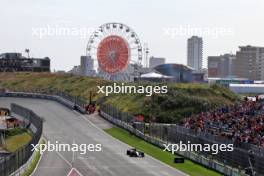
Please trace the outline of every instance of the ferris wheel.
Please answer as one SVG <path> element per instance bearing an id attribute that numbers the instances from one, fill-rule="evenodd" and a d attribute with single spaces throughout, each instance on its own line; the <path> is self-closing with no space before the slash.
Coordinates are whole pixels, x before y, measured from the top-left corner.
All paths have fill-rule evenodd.
<path id="1" fill-rule="evenodd" d="M 131 28 L 124 24 L 120 23 L 107 23 L 100 26 L 90 37 L 88 42 L 86 51 L 88 56 L 89 56 L 94 60 L 95 66 L 98 70 L 98 74 L 105 79 L 112 80 L 120 80 L 129 81 L 131 72 L 136 73 L 138 68 L 142 63 L 142 47 L 139 39 L 136 33 Z"/>

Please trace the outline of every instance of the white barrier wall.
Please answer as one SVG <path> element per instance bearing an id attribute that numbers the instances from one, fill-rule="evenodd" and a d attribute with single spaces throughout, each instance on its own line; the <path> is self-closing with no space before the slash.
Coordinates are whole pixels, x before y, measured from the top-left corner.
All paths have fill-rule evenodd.
<path id="1" fill-rule="evenodd" d="M 230 84 L 229 86 L 230 90 L 234 91 L 236 93 L 249 93 L 264 94 L 264 84 Z"/>

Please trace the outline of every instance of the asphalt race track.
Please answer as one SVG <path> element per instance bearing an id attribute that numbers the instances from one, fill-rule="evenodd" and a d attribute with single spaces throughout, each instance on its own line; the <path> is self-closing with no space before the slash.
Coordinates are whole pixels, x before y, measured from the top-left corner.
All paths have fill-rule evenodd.
<path id="1" fill-rule="evenodd" d="M 75 152 L 45 152 L 34 175 L 35 176 L 46 176 L 50 175 L 57 176 L 66 176 L 73 166 L 75 168 L 84 176 L 181 176 L 186 175 L 179 171 L 164 164 L 148 156 L 144 158 L 129 158 L 126 154 L 126 150 L 130 148 L 129 146 L 113 138 L 102 130 L 91 118 L 101 118 L 99 117 L 93 117 L 86 115 L 82 115 L 63 106 L 56 102 L 46 100 L 11 98 L 0 98 L 0 106 L 5 107 L 9 107 L 10 103 L 16 103 L 31 109 L 45 119 L 44 126 L 44 136 L 53 144 L 56 140 L 60 143 L 69 144 L 75 143 L 80 144 L 102 144 L 102 152 L 89 152 L 85 155 Z"/>

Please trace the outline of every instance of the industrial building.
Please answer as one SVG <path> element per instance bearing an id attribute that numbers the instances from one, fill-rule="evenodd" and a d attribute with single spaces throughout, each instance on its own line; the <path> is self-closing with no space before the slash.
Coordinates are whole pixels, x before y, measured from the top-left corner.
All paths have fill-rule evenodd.
<path id="1" fill-rule="evenodd" d="M 264 47 L 259 47 L 247 45 L 248 46 L 241 46 L 239 47 L 239 51 L 236 52 L 236 55 L 228 54 L 226 54 L 218 56 L 209 56 L 208 59 L 208 77 L 211 78 L 241 78 L 251 80 L 264 80 Z"/>
<path id="2" fill-rule="evenodd" d="M 2 53 L 4 54 L 0 54 L 0 72 L 50 72 L 50 60 L 48 57 L 42 58 L 28 58 L 21 55 L 23 54 L 19 53 Z"/>
<path id="3" fill-rule="evenodd" d="M 160 65 L 165 64 L 165 58 L 155 57 L 151 56 L 153 57 L 150 57 L 149 62 L 149 68 L 153 68 Z"/>
<path id="4" fill-rule="evenodd" d="M 188 82 L 192 82 L 193 80 L 193 74 L 192 76 L 193 69 L 190 67 L 180 64 L 163 64 L 154 68 L 155 71 L 161 74 L 166 76 L 173 77 L 175 81 L 175 82 L 179 82 L 183 83 Z"/>
<path id="5" fill-rule="evenodd" d="M 81 75 L 81 70 L 80 65 L 76 65 L 78 66 L 74 66 L 70 71 L 67 72 L 74 75 Z"/>
<path id="6" fill-rule="evenodd" d="M 217 84 L 221 85 L 225 87 L 229 87 L 230 84 L 253 84 L 255 83 L 254 80 L 250 80 L 246 78 L 238 78 L 234 77 L 232 78 L 208 78 L 208 81 L 209 85 Z"/>
<path id="7" fill-rule="evenodd" d="M 86 76 L 95 76 L 96 72 L 94 69 L 94 60 L 90 57 L 92 56 L 81 56 L 80 71 L 81 75 Z"/>
<path id="8" fill-rule="evenodd" d="M 215 56 L 209 56 L 208 59 L 208 77 L 211 78 L 223 78 L 232 77 L 234 74 L 234 62 L 236 58 L 236 56 L 231 54 L 223 54 L 225 55 Z"/>

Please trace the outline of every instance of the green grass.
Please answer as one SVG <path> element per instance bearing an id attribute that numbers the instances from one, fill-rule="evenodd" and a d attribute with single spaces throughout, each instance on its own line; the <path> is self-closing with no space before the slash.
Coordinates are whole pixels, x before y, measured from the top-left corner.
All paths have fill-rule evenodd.
<path id="1" fill-rule="evenodd" d="M 7 138 L 17 135 L 24 133 L 30 132 L 25 128 L 15 127 L 17 128 L 8 129 L 5 133 L 5 137 Z"/>
<path id="2" fill-rule="evenodd" d="M 208 84 L 188 83 L 183 84 L 173 83 L 168 83 L 168 94 L 154 94 L 151 98 L 141 94 L 120 94 L 110 95 L 109 97 L 105 97 L 104 103 L 112 105 L 122 111 L 127 112 L 133 115 L 142 114 L 148 119 L 150 115 L 155 117 L 157 122 L 164 123 L 177 123 L 182 120 L 182 119 L 191 115 L 221 107 L 225 105 L 232 104 L 239 99 L 235 93 L 225 88 L 218 86 L 209 86 Z M 88 103 L 90 95 L 90 92 L 93 92 L 93 100 L 97 100 L 105 95 L 101 94 L 97 94 L 98 89 L 97 86 L 100 86 L 113 84 L 113 82 L 107 81 L 97 78 L 77 76 L 66 74 L 42 73 L 0 73 L 0 89 L 3 88 L 14 89 L 18 91 L 24 91 L 22 90 L 33 91 L 43 89 L 56 89 L 70 94 L 76 96 L 82 97 Z M 131 85 L 158 85 L 154 83 L 128 83 Z"/>
<path id="3" fill-rule="evenodd" d="M 25 173 L 24 172 L 22 176 L 30 176 L 33 172 L 37 165 L 39 161 L 41 156 L 40 151 L 38 151 L 35 156 L 32 162 L 28 168 L 27 169 Z M 45 142 L 45 140 L 43 140 L 42 139 L 41 144 L 44 144 Z"/>
<path id="4" fill-rule="evenodd" d="M 133 115 L 138 114 L 143 114 L 146 118 L 147 122 L 149 117 L 150 116 L 155 116 L 156 122 L 163 123 L 178 123 L 184 118 L 191 116 L 192 114 L 196 114 L 207 111 L 222 107 L 225 105 L 230 105 L 239 100 L 239 98 L 236 94 L 225 88 L 216 85 L 212 86 L 205 84 L 177 84 L 170 83 L 168 86 L 168 94 L 155 94 L 151 97 L 147 97 L 143 95 L 135 94 L 119 94 L 110 96 L 106 99 L 105 103 L 109 104 L 115 107 L 122 111 L 127 112 Z"/>
<path id="5" fill-rule="evenodd" d="M 16 135 L 13 136 L 6 139 L 5 144 L 6 142 L 5 148 L 10 152 L 14 152 L 21 147 L 29 143 L 32 138 L 32 137 L 29 133 L 25 132 L 24 133 Z"/>
<path id="6" fill-rule="evenodd" d="M 181 164 L 177 164 L 173 163 L 173 161 L 175 157 L 176 156 L 168 152 L 165 152 L 159 148 L 149 143 L 148 143 L 141 139 L 130 134 L 126 131 L 122 129 L 115 127 L 114 128 L 106 129 L 105 131 L 112 136 L 129 145 L 134 147 L 159 160 L 166 164 L 167 164 L 179 170 L 192 176 L 218 176 L 222 175 L 212 170 L 206 168 L 189 160 L 185 160 L 185 163 Z"/>

